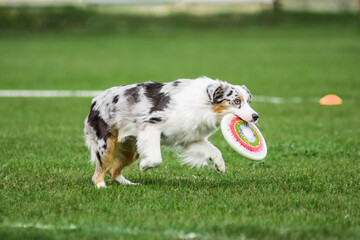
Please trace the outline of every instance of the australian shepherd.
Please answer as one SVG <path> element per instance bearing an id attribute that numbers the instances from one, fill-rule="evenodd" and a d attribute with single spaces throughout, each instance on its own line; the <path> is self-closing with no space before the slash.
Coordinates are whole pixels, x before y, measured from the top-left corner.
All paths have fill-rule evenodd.
<path id="1" fill-rule="evenodd" d="M 245 86 L 232 85 L 219 80 L 215 80 L 205 77 L 194 79 L 180 79 L 173 82 L 165 83 L 150 82 L 114 87 L 105 91 L 93 99 L 90 112 L 85 121 L 85 126 L 84 130 L 86 143 L 91 153 L 91 161 L 96 163 L 96 168 L 92 180 L 96 187 L 106 187 L 104 176 L 106 172 L 116 181 L 121 184 L 134 184 L 122 176 L 122 169 L 140 158 L 139 169 L 143 171 L 157 167 L 162 163 L 161 145 L 170 146 L 177 151 L 182 162 L 195 166 L 209 166 L 219 173 L 225 173 L 225 164 L 220 151 L 207 140 L 219 127 L 219 123 L 224 115 L 228 113 L 233 113 L 248 122 L 256 122 L 259 117 L 257 113 L 250 107 L 251 95 L 249 91 Z"/>

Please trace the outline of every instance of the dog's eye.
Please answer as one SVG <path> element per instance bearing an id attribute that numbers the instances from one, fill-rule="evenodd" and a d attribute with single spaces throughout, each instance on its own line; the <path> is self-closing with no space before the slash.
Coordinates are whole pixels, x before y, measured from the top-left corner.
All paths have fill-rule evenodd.
<path id="1" fill-rule="evenodd" d="M 239 99 L 235 99 L 234 102 L 234 104 L 239 105 L 241 104 L 241 100 Z"/>

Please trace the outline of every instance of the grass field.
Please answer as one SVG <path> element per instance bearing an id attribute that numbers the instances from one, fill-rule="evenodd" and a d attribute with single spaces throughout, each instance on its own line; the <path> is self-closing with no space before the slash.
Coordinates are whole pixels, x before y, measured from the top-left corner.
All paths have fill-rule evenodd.
<path id="1" fill-rule="evenodd" d="M 125 239 L 360 239 L 360 149 L 359 81 L 360 71 L 360 31 L 356 27 L 344 25 L 327 27 L 316 25 L 296 28 L 288 26 L 230 28 L 174 29 L 163 32 L 140 31 L 135 33 L 109 32 L 103 34 L 60 31 L 48 31 L 32 33 L 2 34 L 0 38 L 0 89 L 38 89 L 101 90 L 116 85 L 147 81 L 171 81 L 181 77 L 193 78 L 204 75 L 233 83 L 247 85 L 255 96 L 300 97 L 304 102 L 276 104 L 254 101 L 252 105 L 260 115 L 259 127 L 267 141 L 269 153 L 264 164 L 256 164 L 241 157 L 232 150 L 218 131 L 210 140 L 222 151 L 228 171 L 222 176 L 209 169 L 193 169 L 179 164 L 175 153 L 168 149 L 163 149 L 163 164 L 158 168 L 142 173 L 135 164 L 125 170 L 124 175 L 130 180 L 142 184 L 137 187 L 116 185 L 107 178 L 108 188 L 96 190 L 91 182 L 94 167 L 88 162 L 89 154 L 83 142 L 83 122 L 89 110 L 91 98 L 0 98 L 0 239 L 102 239 L 106 238 Z M 343 98 L 343 106 L 322 107 L 313 100 L 333 92 Z"/>

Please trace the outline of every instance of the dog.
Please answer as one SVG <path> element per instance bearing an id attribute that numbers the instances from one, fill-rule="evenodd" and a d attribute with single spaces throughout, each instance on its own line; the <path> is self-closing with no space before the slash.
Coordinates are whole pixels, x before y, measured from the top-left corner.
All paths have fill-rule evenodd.
<path id="1" fill-rule="evenodd" d="M 213 168 L 217 173 L 225 173 L 225 164 L 220 151 L 207 140 L 219 127 L 222 118 L 225 114 L 232 113 L 249 122 L 256 122 L 259 116 L 250 106 L 252 96 L 250 92 L 245 86 L 232 85 L 225 82 L 204 77 L 195 79 L 181 79 L 167 83 L 149 82 L 115 87 L 108 89 L 93 99 L 89 114 L 85 120 L 84 132 L 86 143 L 91 153 L 91 161 L 96 163 L 96 168 L 92 180 L 97 188 L 106 187 L 104 176 L 106 172 L 117 182 L 121 184 L 135 184 L 125 178 L 122 174 L 123 168 L 131 164 L 140 158 L 139 169 L 143 171 L 157 167 L 162 163 L 162 159 L 160 145 L 171 146 L 177 151 L 182 162 L 198 167 L 207 165 Z"/>

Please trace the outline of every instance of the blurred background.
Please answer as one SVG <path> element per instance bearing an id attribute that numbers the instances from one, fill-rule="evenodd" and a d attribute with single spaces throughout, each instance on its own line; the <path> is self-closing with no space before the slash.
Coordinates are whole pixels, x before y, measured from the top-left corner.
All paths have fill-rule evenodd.
<path id="1" fill-rule="evenodd" d="M 116 85 L 150 80 L 157 81 L 170 81 L 180 78 L 193 78 L 204 75 L 225 80 L 234 83 L 246 83 L 260 95 L 319 97 L 325 93 L 339 91 L 343 96 L 354 97 L 354 85 L 358 86 L 353 79 L 357 73 L 357 60 L 359 24 L 359 1 L 353 0 L 153 0 L 0 0 L 0 33 L 2 37 L 0 70 L 2 74 L 0 81 L 0 89 L 67 89 L 100 90 Z M 271 81 L 271 92 L 267 85 Z M 315 87 L 309 89 L 310 84 Z"/>
<path id="2" fill-rule="evenodd" d="M 285 10 L 310 11 L 330 11 L 334 12 L 343 11 L 350 11 L 354 12 L 359 9 L 358 0 L 274 0 L 0 0 L 1 5 L 22 6 L 26 5 L 29 6 L 43 6 L 56 5 L 58 6 L 65 5 L 84 6 L 90 4 L 122 4 L 121 8 L 128 11 L 151 12 L 159 14 L 167 14 L 173 12 L 181 12 L 186 10 L 199 13 L 204 12 L 214 12 L 227 10 L 230 11 L 256 11 L 268 8 L 281 8 Z M 131 7 L 125 5 L 132 5 Z"/>
<path id="3" fill-rule="evenodd" d="M 153 233 L 154 239 L 185 239 L 176 235 L 165 235 L 172 229 L 185 233 L 198 232 L 207 239 L 359 239 L 359 208 L 360 84 L 360 47 L 359 0 L 4 0 L 0 0 L 0 215 L 0 239 L 23 239 L 32 234 L 33 239 L 55 238 L 60 239 L 104 239 L 104 234 L 118 240 L 120 234 L 134 234 L 134 239 L 147 239 L 140 234 Z M 132 181 L 141 183 L 140 188 L 123 187 L 112 184 L 109 191 L 95 191 L 91 182 L 93 167 L 88 163 L 89 155 L 84 143 L 83 134 L 84 120 L 90 109 L 91 97 L 31 98 L 16 97 L 6 98 L 3 90 L 91 90 L 100 91 L 114 86 L 148 81 L 167 82 L 182 78 L 195 78 L 203 75 L 248 87 L 253 95 L 252 107 L 260 114 L 260 120 L 257 124 L 267 142 L 268 152 L 265 164 L 250 163 L 233 151 L 218 131 L 210 139 L 222 152 L 227 165 L 227 173 L 220 176 L 205 169 L 190 169 L 179 164 L 175 153 L 164 148 L 162 167 L 140 174 L 137 163 L 126 169 L 125 176 Z M 336 94 L 344 100 L 341 106 L 321 106 L 318 100 L 327 94 Z M 66 230 L 63 224 L 77 227 Z M 47 224 L 57 226 L 51 232 Z M 28 228 L 32 224 L 39 229 Z"/>

